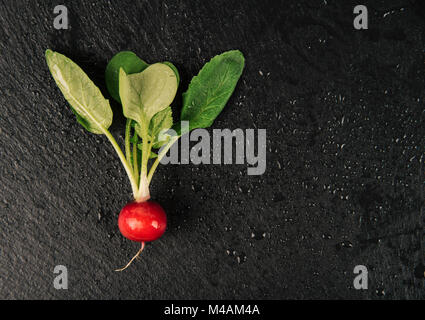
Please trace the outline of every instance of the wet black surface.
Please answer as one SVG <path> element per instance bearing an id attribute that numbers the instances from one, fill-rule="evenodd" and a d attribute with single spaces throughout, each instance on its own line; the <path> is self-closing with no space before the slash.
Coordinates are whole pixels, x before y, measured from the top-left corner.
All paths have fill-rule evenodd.
<path id="1" fill-rule="evenodd" d="M 1 155 L 0 188 L 0 298 L 72 299 L 233 298 L 260 299 L 303 298 L 424 299 L 424 120 L 425 80 L 424 49 L 425 11 L 421 1 L 362 1 L 369 9 L 369 30 L 356 31 L 353 27 L 353 1 L 322 1 L 169 1 L 162 3 L 143 1 L 0 1 L 0 133 Z M 242 79 L 227 107 L 214 124 L 214 128 L 267 128 L 267 170 L 263 176 L 247 176 L 245 165 L 173 165 L 159 167 L 150 194 L 165 207 L 169 217 L 169 229 L 162 239 L 148 246 L 141 259 L 124 273 L 113 273 L 115 268 L 123 265 L 137 250 L 137 245 L 125 240 L 119 233 L 116 221 L 119 210 L 131 197 L 126 175 L 106 138 L 87 133 L 79 126 L 49 74 L 43 58 L 46 47 L 62 52 L 80 65 L 107 95 L 102 76 L 108 60 L 120 50 L 132 50 L 148 62 L 170 60 L 179 68 L 182 80 L 179 95 L 185 90 L 192 76 L 214 55 L 230 49 L 240 49 L 248 61 Z M 53 29 L 53 7 L 64 3 L 70 12 L 70 30 Z M 57 291 L 53 286 L 53 267 L 60 264 L 68 267 L 70 289 Z M 353 289 L 353 270 L 356 265 L 366 265 L 369 272 L 369 289 L 360 291 Z M 115 104 L 112 132 L 122 144 L 124 121 Z M 177 97 L 175 111 L 181 106 Z"/>

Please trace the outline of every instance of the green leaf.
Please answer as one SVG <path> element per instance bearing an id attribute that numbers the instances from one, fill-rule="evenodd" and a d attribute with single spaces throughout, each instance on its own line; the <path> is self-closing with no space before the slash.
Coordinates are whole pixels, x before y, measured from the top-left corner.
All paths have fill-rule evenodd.
<path id="1" fill-rule="evenodd" d="M 153 142 L 153 144 L 154 148 L 158 148 L 158 145 L 162 146 L 162 144 L 166 142 L 162 140 L 161 141 L 159 140 L 161 131 L 170 129 L 173 124 L 172 112 L 171 107 L 167 107 L 167 108 L 157 113 L 152 119 L 150 123 L 149 130 L 149 134 L 150 138 Z"/>
<path id="2" fill-rule="evenodd" d="M 155 149 L 159 149 L 163 145 L 167 143 L 170 137 L 164 136 L 160 136 L 161 131 L 167 130 L 171 128 L 173 124 L 172 112 L 171 107 L 167 107 L 167 108 L 157 113 L 152 119 L 149 126 L 148 137 L 149 141 L 152 141 L 152 147 Z M 135 129 L 138 135 L 142 137 L 142 129 L 140 125 L 136 124 Z"/>
<path id="3" fill-rule="evenodd" d="M 149 66 L 146 62 L 141 59 L 134 53 L 130 51 L 122 51 L 115 55 L 110 61 L 107 66 L 105 73 L 105 79 L 107 88 L 110 94 L 117 102 L 121 103 L 119 92 L 119 73 L 121 68 L 128 74 L 140 73 Z"/>
<path id="4" fill-rule="evenodd" d="M 174 72 L 176 76 L 177 80 L 177 85 L 181 84 L 180 83 L 180 78 L 179 73 L 176 67 L 171 62 L 165 61 L 166 62 L 161 62 L 164 64 L 170 67 Z"/>
<path id="5" fill-rule="evenodd" d="M 175 97 L 177 90 L 177 79 L 173 70 L 165 64 L 157 63 L 146 68 L 143 72 L 131 75 L 127 75 L 121 68 L 119 81 L 120 91 L 120 95 L 123 107 L 124 115 L 128 118 L 135 120 L 141 126 L 147 128 L 153 116 L 169 106 Z"/>
<path id="6" fill-rule="evenodd" d="M 138 140 L 138 136 L 139 137 L 137 133 L 133 133 L 135 134 L 131 137 L 130 142 L 134 144 L 135 142 L 136 144 Z M 133 128 L 133 125 L 132 126 Z"/>
<path id="7" fill-rule="evenodd" d="M 166 135 L 163 140 L 157 140 L 154 145 L 153 143 L 152 149 L 153 148 L 154 149 L 159 149 L 170 141 L 171 136 L 170 135 Z"/>
<path id="8" fill-rule="evenodd" d="M 192 80 L 187 91 L 183 95 L 183 106 L 181 116 L 181 121 L 189 121 L 189 130 L 197 128 L 206 128 L 212 125 L 214 121 L 223 109 L 232 94 L 241 75 L 244 67 L 244 58 L 242 53 L 237 50 L 232 50 L 216 56 L 210 60 Z M 175 128 L 179 131 L 179 126 Z"/>
<path id="9" fill-rule="evenodd" d="M 67 57 L 51 50 L 47 50 L 45 54 L 47 63 L 51 73 L 56 83 L 71 106 L 72 110 L 75 114 L 78 122 L 84 126 L 89 131 L 96 134 L 103 134 L 109 127 L 112 123 L 113 113 L 108 100 L 105 99 L 99 89 L 89 78 L 80 67 Z"/>

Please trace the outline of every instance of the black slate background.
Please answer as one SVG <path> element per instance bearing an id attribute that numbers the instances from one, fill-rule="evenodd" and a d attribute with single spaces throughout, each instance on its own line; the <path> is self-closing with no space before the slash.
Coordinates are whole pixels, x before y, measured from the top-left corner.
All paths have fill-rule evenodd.
<path id="1" fill-rule="evenodd" d="M 424 54 L 425 8 L 419 1 L 257 1 L 26 1 L 0 1 L 0 138 L 1 150 L 0 197 L 0 298 L 65 299 L 164 299 L 230 298 L 259 299 L 305 298 L 424 299 L 424 126 L 425 76 Z M 211 57 L 226 50 L 239 49 L 245 54 L 247 65 L 241 80 L 227 107 L 214 124 L 214 128 L 267 128 L 267 170 L 263 176 L 248 176 L 244 165 L 162 166 L 154 178 L 151 195 L 165 207 L 169 217 L 169 229 L 163 238 L 147 246 L 142 258 L 124 273 L 114 273 L 139 249 L 120 235 L 116 222 L 120 208 L 132 198 L 126 175 L 106 138 L 87 133 L 79 126 L 48 72 L 44 59 L 45 48 L 62 52 L 78 63 L 107 95 L 102 74 L 108 61 L 119 50 L 132 50 L 148 62 L 170 60 L 178 67 L 182 80 L 179 96 L 190 80 Z M 70 12 L 70 29 L 58 31 L 53 28 L 53 7 L 64 3 Z M 353 28 L 353 6 L 364 3 L 369 9 L 369 30 L 357 31 Z M 369 272 L 369 290 L 358 291 L 353 288 L 353 267 L 359 264 L 367 265 Z M 53 267 L 60 263 L 69 269 L 69 289 L 58 291 L 53 288 Z M 115 118 L 112 133 L 123 143 L 124 120 L 114 104 Z M 174 109 L 178 110 L 182 101 L 177 97 Z"/>

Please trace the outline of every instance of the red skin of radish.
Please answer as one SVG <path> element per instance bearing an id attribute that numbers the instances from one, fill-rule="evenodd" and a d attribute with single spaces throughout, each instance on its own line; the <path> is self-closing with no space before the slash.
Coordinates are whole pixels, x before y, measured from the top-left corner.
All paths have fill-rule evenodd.
<path id="1" fill-rule="evenodd" d="M 165 212 L 159 204 L 153 201 L 146 201 L 144 202 L 131 202 L 124 207 L 119 214 L 118 223 L 119 228 L 122 235 L 130 240 L 138 242 L 147 242 L 156 240 L 162 236 L 166 229 L 167 221 Z"/>

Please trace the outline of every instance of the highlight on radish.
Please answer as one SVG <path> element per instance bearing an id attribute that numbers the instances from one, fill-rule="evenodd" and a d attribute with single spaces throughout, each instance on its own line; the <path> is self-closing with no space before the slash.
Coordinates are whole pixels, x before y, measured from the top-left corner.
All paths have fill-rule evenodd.
<path id="1" fill-rule="evenodd" d="M 191 81 L 187 90 L 183 95 L 181 113 L 178 121 L 174 121 L 171 106 L 181 80 L 176 67 L 171 62 L 146 63 L 134 53 L 129 51 L 118 52 L 108 63 L 105 73 L 106 86 L 112 98 L 122 105 L 123 114 L 126 118 L 124 152 L 108 129 L 112 123 L 113 113 L 108 100 L 104 98 L 100 90 L 80 67 L 66 56 L 48 49 L 45 54 L 48 67 L 57 85 L 68 102 L 79 123 L 90 133 L 105 135 L 112 145 L 126 172 L 131 186 L 134 200 L 123 207 L 118 218 L 118 227 L 123 236 L 132 241 L 140 243 L 140 249 L 126 266 L 115 271 L 123 271 L 138 257 L 145 247 L 145 243 L 159 239 L 165 232 L 167 224 L 166 213 L 160 205 L 150 199 L 149 187 L 158 165 L 174 143 L 183 135 L 194 129 L 210 127 L 230 98 L 243 71 L 245 60 L 241 52 L 237 50 L 228 51 L 212 58 Z M 182 131 L 181 121 L 189 121 L 189 128 Z"/>

